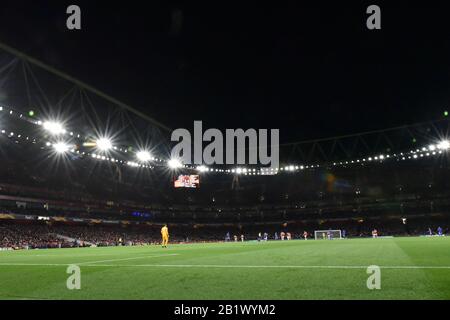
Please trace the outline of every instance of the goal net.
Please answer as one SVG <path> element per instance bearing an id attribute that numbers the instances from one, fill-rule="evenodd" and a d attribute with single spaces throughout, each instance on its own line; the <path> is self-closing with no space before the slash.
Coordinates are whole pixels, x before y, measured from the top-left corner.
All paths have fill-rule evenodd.
<path id="1" fill-rule="evenodd" d="M 342 239 L 341 232 L 341 230 L 319 230 L 315 231 L 315 239 L 318 240 L 325 240 Z"/>

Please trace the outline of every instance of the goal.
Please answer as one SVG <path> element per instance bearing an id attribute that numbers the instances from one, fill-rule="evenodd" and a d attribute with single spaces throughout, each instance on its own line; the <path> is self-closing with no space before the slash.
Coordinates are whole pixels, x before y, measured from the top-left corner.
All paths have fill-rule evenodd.
<path id="1" fill-rule="evenodd" d="M 317 240 L 325 240 L 342 239 L 341 230 L 318 230 L 314 232 L 316 241 Z"/>

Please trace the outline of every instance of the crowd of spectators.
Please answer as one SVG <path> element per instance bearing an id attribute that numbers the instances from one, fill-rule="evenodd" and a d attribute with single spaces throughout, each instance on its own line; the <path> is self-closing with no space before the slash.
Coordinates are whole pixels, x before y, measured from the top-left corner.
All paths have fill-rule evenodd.
<path id="1" fill-rule="evenodd" d="M 52 231 L 69 238 L 76 239 L 79 245 L 113 246 L 122 245 L 133 245 L 154 244 L 159 242 L 158 234 L 157 230 L 140 229 L 116 227 L 90 226 L 57 226 Z"/>
<path id="2" fill-rule="evenodd" d="M 0 225 L 0 248 L 25 249 L 39 249 L 69 247 L 100 246 L 134 245 L 151 244 L 157 243 L 157 233 L 135 230 L 121 230 L 121 228 L 106 228 L 99 226 L 71 226 L 65 225 L 25 224 L 9 223 Z"/>
<path id="3" fill-rule="evenodd" d="M 28 225 L 10 224 L 6 226 L 0 226 L 0 248 L 25 249 L 36 249 L 69 247 L 72 245 L 63 239 L 59 239 L 56 235 L 52 234 L 48 227 L 43 225 Z"/>
<path id="4" fill-rule="evenodd" d="M 74 225 L 35 222 L 31 223 L 3 222 L 0 226 L 0 248 L 19 249 L 38 249 L 95 246 L 108 246 L 155 245 L 160 243 L 160 226 L 146 226 L 142 227 L 130 226 Z M 283 232 L 291 234 L 293 239 L 303 239 L 306 231 L 309 239 L 314 238 L 314 230 L 341 230 L 344 237 L 370 237 L 373 229 L 377 229 L 380 236 L 437 235 L 437 228 L 441 226 L 433 223 L 427 225 L 416 221 L 409 224 L 395 223 L 391 222 L 365 223 L 360 222 L 319 225 L 297 225 L 293 224 L 271 225 L 249 225 L 244 227 L 219 225 L 215 226 L 177 225 L 169 225 L 170 239 L 171 243 L 206 242 L 223 241 L 228 237 L 231 241 L 235 239 L 254 240 L 258 239 L 258 235 L 267 233 L 269 241 L 275 239 Z M 448 233 L 448 227 L 445 223 L 442 227 L 444 234 Z"/>

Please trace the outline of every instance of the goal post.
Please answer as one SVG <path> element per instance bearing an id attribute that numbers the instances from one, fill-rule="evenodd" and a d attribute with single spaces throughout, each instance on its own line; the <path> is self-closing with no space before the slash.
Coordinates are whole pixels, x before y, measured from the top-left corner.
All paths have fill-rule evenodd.
<path id="1" fill-rule="evenodd" d="M 341 230 L 317 230 L 314 232 L 315 236 L 315 240 L 325 240 L 342 239 L 342 235 Z"/>

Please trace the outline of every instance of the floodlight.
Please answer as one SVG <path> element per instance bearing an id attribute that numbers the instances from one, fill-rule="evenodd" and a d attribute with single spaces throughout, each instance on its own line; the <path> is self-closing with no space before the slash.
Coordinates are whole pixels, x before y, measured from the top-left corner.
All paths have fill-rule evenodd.
<path id="1" fill-rule="evenodd" d="M 446 150 L 450 148 L 450 142 L 447 140 L 443 140 L 445 141 L 441 141 L 437 146 L 438 148 L 442 150 Z"/>
<path id="2" fill-rule="evenodd" d="M 110 139 L 106 138 L 98 138 L 100 139 L 96 140 L 96 144 L 97 148 L 103 151 L 106 151 L 112 148 L 112 143 Z"/>
<path id="3" fill-rule="evenodd" d="M 200 165 L 202 166 L 198 166 L 197 169 L 198 171 L 203 172 L 208 171 L 208 168 L 206 166 Z"/>
<path id="4" fill-rule="evenodd" d="M 53 147 L 55 151 L 59 154 L 63 154 L 67 152 L 70 148 L 71 147 L 67 144 L 63 142 L 59 142 L 54 144 L 53 143 Z"/>
<path id="5" fill-rule="evenodd" d="M 61 123 L 60 123 L 53 121 L 47 121 L 43 123 L 43 128 L 51 134 L 54 135 L 64 134 L 66 131 Z"/>
<path id="6" fill-rule="evenodd" d="M 182 163 L 177 159 L 170 159 L 168 162 L 168 166 L 173 169 L 176 169 L 182 167 Z"/>
<path id="7" fill-rule="evenodd" d="M 151 160 L 152 160 L 151 154 L 147 151 L 140 151 L 136 153 L 136 155 L 137 159 L 142 162 L 147 162 Z"/>

